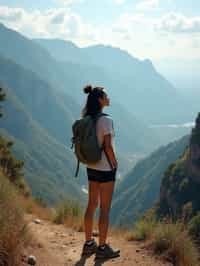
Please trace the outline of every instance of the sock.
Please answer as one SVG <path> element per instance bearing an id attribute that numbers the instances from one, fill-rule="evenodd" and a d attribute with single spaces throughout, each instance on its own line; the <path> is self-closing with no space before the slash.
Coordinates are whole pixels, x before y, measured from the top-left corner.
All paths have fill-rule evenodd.
<path id="1" fill-rule="evenodd" d="M 86 245 L 90 246 L 91 245 L 94 243 L 94 239 L 90 239 L 92 240 L 87 240 L 86 243 Z"/>

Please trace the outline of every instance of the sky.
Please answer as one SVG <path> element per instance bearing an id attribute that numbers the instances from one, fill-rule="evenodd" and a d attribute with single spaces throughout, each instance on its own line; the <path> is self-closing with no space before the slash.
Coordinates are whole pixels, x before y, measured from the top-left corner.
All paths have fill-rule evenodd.
<path id="1" fill-rule="evenodd" d="M 111 45 L 126 50 L 135 57 L 143 59 L 148 58 L 152 60 L 162 60 L 166 58 L 179 58 L 184 60 L 200 58 L 200 0 L 194 0 L 187 1 L 181 0 L 83 0 L 45 0 L 35 1 L 29 0 L 0 0 L 0 22 L 18 31 L 31 38 L 58 38 L 73 41 L 77 46 L 82 47 L 97 44 Z"/>

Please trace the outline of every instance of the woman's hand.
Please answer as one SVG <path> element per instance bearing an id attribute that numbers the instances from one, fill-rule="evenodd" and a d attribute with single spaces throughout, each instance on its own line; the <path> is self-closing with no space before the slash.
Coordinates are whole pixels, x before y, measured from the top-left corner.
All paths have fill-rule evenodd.
<path id="1" fill-rule="evenodd" d="M 115 167 L 117 169 L 118 168 L 118 164 L 117 160 L 113 160 L 115 161 L 111 162 L 114 169 Z"/>

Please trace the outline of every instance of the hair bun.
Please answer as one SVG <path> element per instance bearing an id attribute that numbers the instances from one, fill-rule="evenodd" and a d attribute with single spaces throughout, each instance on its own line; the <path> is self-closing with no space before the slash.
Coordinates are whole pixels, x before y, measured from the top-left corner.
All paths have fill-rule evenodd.
<path id="1" fill-rule="evenodd" d="M 92 92 L 93 89 L 91 85 L 86 85 L 88 86 L 85 86 L 83 90 L 85 92 L 83 93 L 90 94 L 88 93 Z"/>

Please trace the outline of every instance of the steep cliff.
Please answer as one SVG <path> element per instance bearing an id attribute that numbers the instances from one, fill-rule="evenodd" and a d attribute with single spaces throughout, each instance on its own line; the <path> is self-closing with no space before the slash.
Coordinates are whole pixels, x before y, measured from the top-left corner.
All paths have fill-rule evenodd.
<path id="1" fill-rule="evenodd" d="M 171 164 L 165 172 L 161 185 L 160 192 L 160 200 L 158 210 L 159 215 L 165 215 L 169 214 L 176 218 L 180 217 L 184 217 L 188 219 L 197 214 L 200 209 L 200 112 L 197 117 L 195 126 L 192 130 L 189 144 L 186 148 L 183 154 L 175 162 Z"/>

